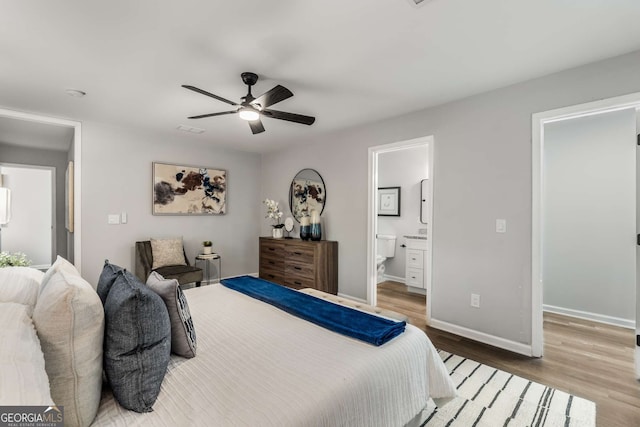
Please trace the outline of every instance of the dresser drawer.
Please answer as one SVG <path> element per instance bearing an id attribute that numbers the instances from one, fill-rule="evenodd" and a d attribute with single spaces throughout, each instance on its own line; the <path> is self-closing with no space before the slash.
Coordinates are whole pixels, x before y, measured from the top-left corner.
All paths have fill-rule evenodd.
<path id="1" fill-rule="evenodd" d="M 276 283 L 280 284 L 284 284 L 285 281 L 283 272 L 281 271 L 261 267 L 259 273 L 259 277 L 266 280 Z"/>
<path id="2" fill-rule="evenodd" d="M 298 245 L 288 245 L 285 249 L 285 253 L 288 260 L 295 260 L 295 261 L 312 265 L 314 261 L 315 248 L 311 245 L 304 245 L 306 246 Z"/>
<path id="3" fill-rule="evenodd" d="M 306 263 L 297 261 L 292 259 L 286 259 L 285 262 L 285 269 L 284 267 L 285 274 L 288 278 L 289 275 L 307 279 L 315 279 L 315 272 L 313 264 Z"/>
<path id="4" fill-rule="evenodd" d="M 274 257 L 260 255 L 260 269 L 265 268 L 280 271 L 278 272 L 283 273 L 285 267 L 283 259 L 279 259 Z"/>
<path id="5" fill-rule="evenodd" d="M 410 268 L 406 268 L 406 276 L 405 281 L 407 286 L 410 286 L 418 288 L 424 288 L 423 279 L 424 270 L 420 269 Z"/>
<path id="6" fill-rule="evenodd" d="M 260 256 L 268 256 L 275 257 L 279 258 L 285 256 L 285 247 L 283 243 L 279 241 L 273 240 L 260 240 Z"/>
<path id="7" fill-rule="evenodd" d="M 424 260 L 424 251 L 418 250 L 414 250 L 410 249 L 406 251 L 406 267 L 408 268 L 423 269 L 424 267 L 423 258 Z"/>
<path id="8" fill-rule="evenodd" d="M 284 284 L 287 286 L 295 289 L 299 289 L 311 287 L 315 286 L 315 279 L 304 278 L 295 276 L 286 276 Z"/>

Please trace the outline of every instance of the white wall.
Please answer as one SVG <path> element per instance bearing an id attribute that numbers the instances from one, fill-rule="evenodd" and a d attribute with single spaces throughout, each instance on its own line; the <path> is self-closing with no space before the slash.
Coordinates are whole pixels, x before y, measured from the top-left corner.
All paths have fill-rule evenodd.
<path id="1" fill-rule="evenodd" d="M 378 233 L 397 235 L 395 258 L 388 258 L 385 262 L 385 275 L 393 276 L 401 278 L 405 277 L 406 249 L 400 246 L 406 242 L 402 236 L 408 234 L 418 234 L 418 229 L 428 227 L 420 222 L 421 180 L 428 178 L 428 150 L 426 146 L 423 146 L 383 153 L 378 156 L 378 179 L 379 187 L 401 187 L 401 217 L 391 217 L 381 216 L 377 217 L 378 223 Z"/>
<path id="2" fill-rule="evenodd" d="M 264 155 L 262 165 L 262 197 L 287 200 L 289 184 L 296 171 L 304 167 L 314 168 L 321 173 L 327 185 L 327 206 L 324 215 L 328 239 L 339 241 L 339 292 L 366 299 L 367 193 L 367 147 L 434 134 L 434 192 L 432 318 L 514 342 L 530 344 L 531 337 L 531 114 L 557 108 L 640 91 L 640 52 L 631 54 L 569 70 L 385 121 L 381 121 L 304 142 L 299 146 Z M 507 218 L 507 234 L 495 233 L 496 218 Z M 481 294 L 480 309 L 470 308 L 470 293 Z M 269 230 L 266 221 L 261 228 L 265 236 Z"/>
<path id="3" fill-rule="evenodd" d="M 82 122 L 82 269 L 84 277 L 95 287 L 105 259 L 134 271 L 134 242 L 155 237 L 183 236 L 186 251 L 191 263 L 196 254 L 200 252 L 202 240 L 212 240 L 214 251 L 222 254 L 222 274 L 226 276 L 258 272 L 258 239 L 262 209 L 259 187 L 260 177 L 260 155 L 212 148 L 214 144 L 198 143 L 177 131 L 175 138 L 171 139 L 129 129 L 90 122 Z M 152 216 L 152 165 L 154 161 L 221 168 L 227 171 L 228 185 L 227 214 L 215 216 Z M 107 215 L 124 212 L 128 212 L 128 224 L 107 225 Z"/>
<path id="4" fill-rule="evenodd" d="M 635 321 L 636 263 L 636 113 L 634 109 L 613 112 L 547 124 L 544 129 L 543 196 L 542 274 L 544 287 L 544 304 L 558 308 L 576 310 L 586 315 L 601 315 Z"/>
<path id="5" fill-rule="evenodd" d="M 25 253 L 33 266 L 50 266 L 52 261 L 53 179 L 53 171 L 48 168 L 39 168 L 0 166 L 0 172 L 3 176 L 3 185 L 11 190 L 11 219 L 8 224 L 2 225 L 1 238 L 2 251 L 11 253 L 18 252 Z"/>

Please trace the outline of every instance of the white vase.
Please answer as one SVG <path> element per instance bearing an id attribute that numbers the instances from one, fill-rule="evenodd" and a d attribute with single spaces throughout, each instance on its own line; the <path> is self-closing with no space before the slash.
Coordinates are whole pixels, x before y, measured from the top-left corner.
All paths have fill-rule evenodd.
<path id="1" fill-rule="evenodd" d="M 272 237 L 275 238 L 279 239 L 283 238 L 283 228 L 274 228 L 276 227 L 272 228 Z"/>
<path id="2" fill-rule="evenodd" d="M 207 255 L 212 253 L 212 247 L 210 246 L 204 246 L 203 249 L 203 254 Z"/>

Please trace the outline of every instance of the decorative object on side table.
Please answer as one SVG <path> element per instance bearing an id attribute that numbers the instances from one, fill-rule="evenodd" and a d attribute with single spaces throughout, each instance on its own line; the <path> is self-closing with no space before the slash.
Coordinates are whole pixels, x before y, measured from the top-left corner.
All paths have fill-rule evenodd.
<path id="1" fill-rule="evenodd" d="M 27 267 L 31 265 L 31 261 L 27 259 L 26 254 L 20 252 L 12 253 L 4 252 L 0 252 L 0 268 L 5 267 L 22 266 Z"/>
<path id="2" fill-rule="evenodd" d="M 204 255 L 208 255 L 212 253 L 212 242 L 210 241 L 203 241 L 203 253 Z"/>
<path id="3" fill-rule="evenodd" d="M 305 241 L 310 239 L 311 235 L 310 217 L 308 216 L 302 216 L 300 219 L 300 238 Z"/>
<path id="4" fill-rule="evenodd" d="M 267 206 L 267 214 L 264 218 L 269 218 L 275 220 L 276 224 L 272 225 L 272 238 L 283 238 L 283 230 L 284 224 L 280 223 L 280 221 L 283 215 L 282 211 L 280 211 L 278 202 L 270 199 L 266 199 L 262 202 Z"/>
<path id="5" fill-rule="evenodd" d="M 287 217 L 285 220 L 284 225 L 285 230 L 287 233 L 287 237 L 286 235 L 285 239 L 292 239 L 292 237 L 290 237 L 290 232 L 293 231 L 294 227 L 293 219 L 291 217 Z"/>
<path id="6" fill-rule="evenodd" d="M 311 210 L 311 218 L 310 220 L 311 224 L 310 228 L 311 234 L 311 241 L 317 241 L 321 240 L 322 236 L 322 230 L 321 225 L 320 214 L 315 210 Z"/>

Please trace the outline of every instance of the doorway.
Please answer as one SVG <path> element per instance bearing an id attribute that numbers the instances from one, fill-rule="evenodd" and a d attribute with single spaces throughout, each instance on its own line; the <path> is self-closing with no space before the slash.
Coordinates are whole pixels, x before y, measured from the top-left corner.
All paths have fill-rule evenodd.
<path id="1" fill-rule="evenodd" d="M 543 354 L 543 308 L 565 314 L 634 328 L 638 317 L 638 275 L 636 271 L 640 266 L 635 238 L 638 227 L 638 197 L 636 153 L 637 111 L 640 107 L 640 93 L 534 114 L 532 118 L 532 161 L 532 355 L 540 358 Z M 571 295 L 572 290 L 562 289 L 564 282 L 578 282 L 581 293 Z M 572 307 L 559 309 L 546 301 L 550 298 L 569 303 Z M 607 298 L 607 293 L 627 294 L 626 301 L 617 301 L 624 298 Z M 636 346 L 636 361 L 639 354 Z M 622 313 L 617 316 L 610 313 Z"/>
<path id="2" fill-rule="evenodd" d="M 398 154 L 404 151 L 416 149 L 422 150 L 427 155 L 423 158 L 424 164 L 424 170 L 417 173 L 421 176 L 404 185 L 397 185 L 398 181 L 391 186 L 387 180 L 385 186 L 392 187 L 384 194 L 389 200 L 398 202 L 398 210 L 392 209 L 388 218 L 396 218 L 390 222 L 395 224 L 398 228 L 394 234 L 386 234 L 395 236 L 395 251 L 399 258 L 404 257 L 406 249 L 402 247 L 405 234 L 418 234 L 420 229 L 426 229 L 426 254 L 424 263 L 427 324 L 430 320 L 431 292 L 432 226 L 433 196 L 433 160 L 434 140 L 433 136 L 419 138 L 369 148 L 368 156 L 369 164 L 368 230 L 367 237 L 367 304 L 377 306 L 377 287 L 379 266 L 376 260 L 379 250 L 376 237 L 381 232 L 391 233 L 388 228 L 383 230 L 378 220 L 379 202 L 379 188 L 381 184 L 379 173 L 382 156 Z M 420 222 L 421 191 L 424 186 L 426 195 L 423 212 L 427 223 Z M 400 261 L 395 267 L 395 276 L 404 276 L 404 263 Z M 403 202 L 403 196 L 406 200 L 405 192 L 410 199 Z M 426 186 L 421 181 L 427 177 Z M 398 165 L 396 169 L 401 169 L 403 165 Z M 390 223 L 383 226 L 389 227 Z M 403 210 L 402 206 L 408 207 Z"/>
<path id="3" fill-rule="evenodd" d="M 3 186 L 11 192 L 11 219 L 4 224 L 0 226 L 0 251 L 12 253 L 19 252 L 27 254 L 33 268 L 46 269 L 52 264 L 56 253 L 56 228 L 55 207 L 56 191 L 54 182 L 55 168 L 51 167 L 5 164 L 0 162 L 0 173 L 3 179 Z"/>
<path id="4" fill-rule="evenodd" d="M 17 123 L 32 124 L 37 128 L 49 127 L 53 129 L 58 129 L 62 128 L 71 130 L 72 138 L 72 147 L 69 153 L 69 160 L 74 161 L 73 178 L 73 199 L 72 203 L 74 215 L 73 226 L 69 227 L 74 231 L 68 234 L 68 245 L 69 251 L 68 256 L 73 262 L 80 273 L 81 271 L 81 224 L 81 172 L 82 168 L 81 163 L 81 150 L 82 144 L 81 123 L 74 121 L 0 108 L 0 118 L 5 119 L 9 119 Z M 58 171 L 58 173 L 64 173 L 64 171 Z M 60 232 L 63 228 L 58 227 Z"/>

